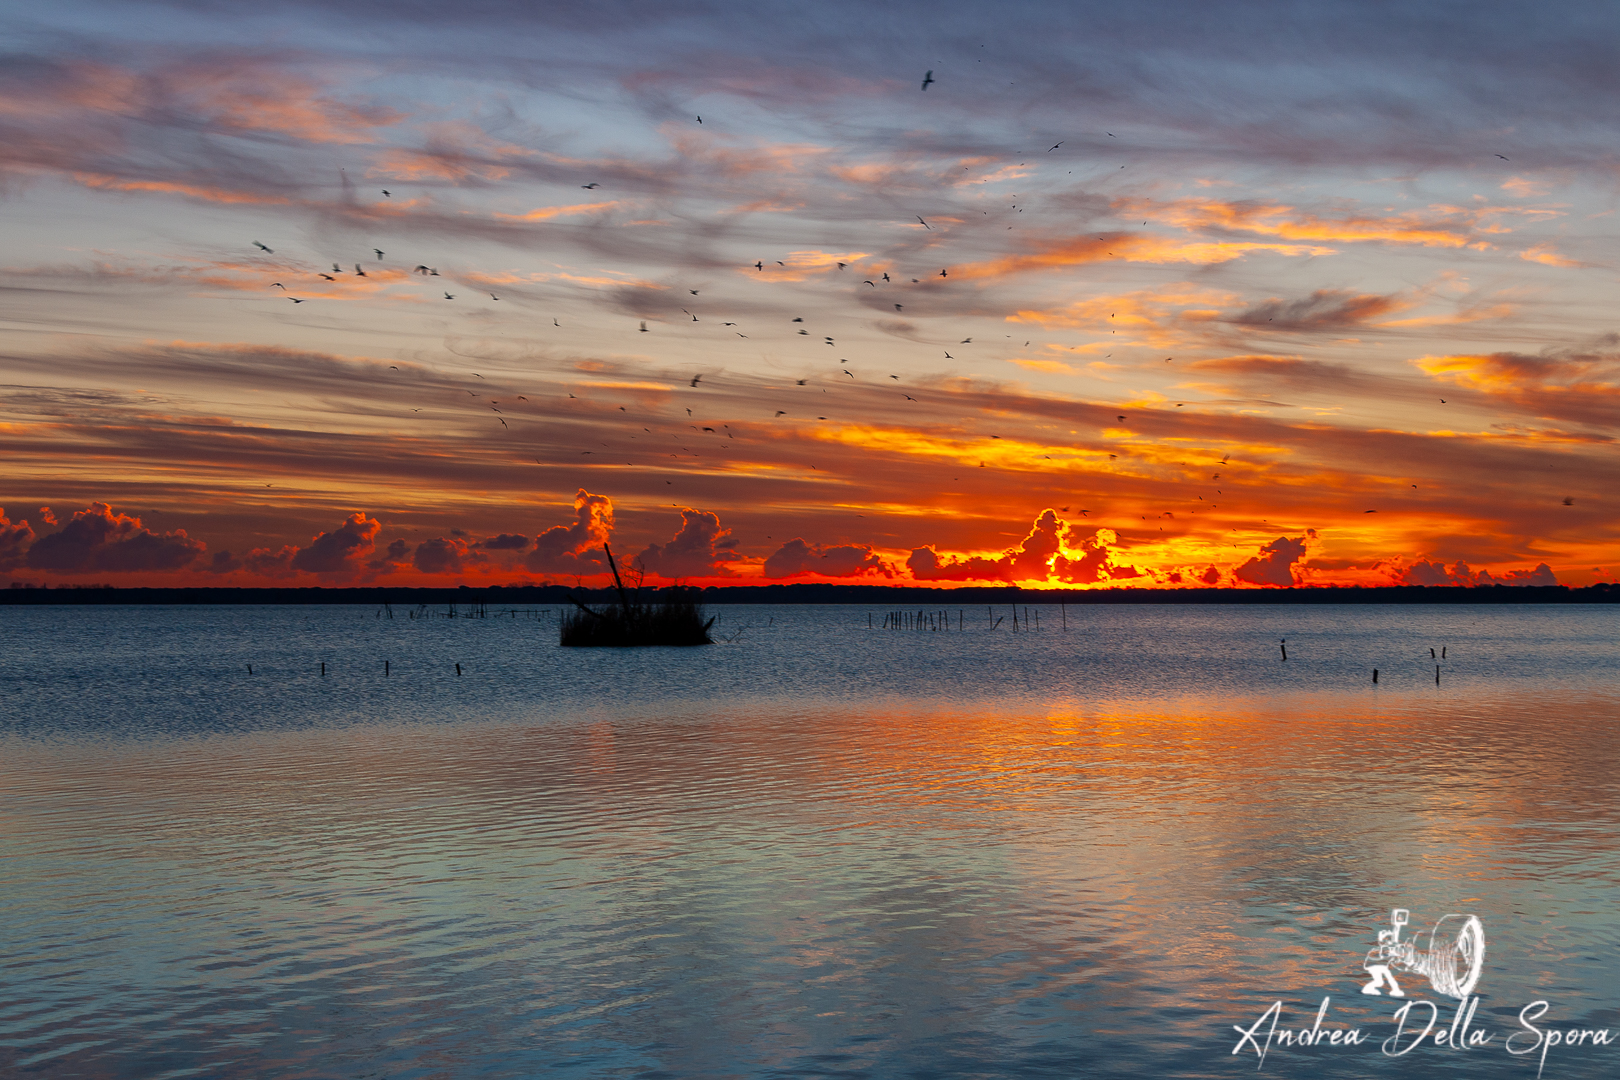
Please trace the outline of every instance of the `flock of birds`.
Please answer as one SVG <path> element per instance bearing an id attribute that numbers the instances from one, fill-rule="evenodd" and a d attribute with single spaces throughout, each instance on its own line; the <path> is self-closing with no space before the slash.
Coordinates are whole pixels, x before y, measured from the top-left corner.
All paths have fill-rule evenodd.
<path id="1" fill-rule="evenodd" d="M 699 439 L 705 435 L 713 435 L 720 440 L 719 449 L 728 450 L 737 438 L 729 424 L 721 422 L 719 428 L 698 423 L 690 423 L 686 425 Z M 316 276 L 327 282 L 336 283 L 342 278 L 351 276 L 355 279 L 370 277 L 361 262 L 352 263 L 352 272 L 334 261 L 331 265 L 331 272 L 318 272 Z M 895 280 L 887 270 L 876 270 L 871 277 L 857 278 L 860 284 L 877 291 L 898 284 Z M 505 431 L 511 431 L 511 427 L 501 409 L 501 399 L 488 398 L 485 405 Z M 274 281 L 269 287 L 282 290 L 285 299 L 296 305 L 308 302 L 309 297 L 293 295 L 283 281 Z M 1216 510 L 1219 506 L 1212 500 L 1222 494 L 1222 488 L 1211 487 L 1211 499 L 1206 500 L 1203 493 L 1195 493 L 1195 502 L 1204 504 L 1202 510 Z M 677 448 L 696 459 L 699 455 L 683 442 L 693 441 L 689 437 L 664 432 Z M 417 263 L 410 272 L 423 278 L 437 278 L 441 276 L 438 269 L 423 263 Z M 851 380 L 852 384 L 858 382 L 856 371 L 850 368 L 848 358 L 840 358 L 838 373 Z M 721 320 L 723 327 L 731 330 L 738 338 L 747 340 L 751 337 L 738 328 L 739 322 L 732 320 Z M 788 325 L 800 324 L 793 336 L 812 336 L 801 315 L 792 318 Z M 946 266 L 928 274 L 931 280 L 949 281 L 950 267 Z M 921 90 L 925 91 L 938 81 L 933 78 L 933 70 L 929 70 L 922 79 Z M 705 321 L 698 313 L 684 307 L 680 310 L 695 324 Z M 933 232 L 933 227 L 922 215 L 915 215 L 915 222 L 925 230 Z M 768 268 L 765 259 L 758 259 L 751 265 L 756 273 L 762 273 Z M 690 380 L 689 389 L 698 390 L 704 374 L 695 374 Z M 274 249 L 255 239 L 253 246 L 266 254 L 274 254 Z M 447 289 L 440 289 L 444 301 L 456 301 L 459 295 Z M 836 348 L 836 339 L 830 335 L 822 335 L 820 342 L 830 348 Z M 386 252 L 380 248 L 372 248 L 377 263 L 382 264 L 386 257 Z M 1176 512 L 1168 510 L 1155 515 L 1162 520 L 1174 521 Z M 582 189 L 594 191 L 602 186 L 598 180 L 580 185 Z M 797 379 L 793 385 L 800 388 L 809 388 L 811 377 Z M 790 415 L 788 409 L 776 409 L 771 419 L 778 419 Z M 904 314 L 904 304 L 897 300 L 891 300 L 894 312 Z M 836 271 L 841 273 L 850 268 L 851 262 L 837 261 Z M 639 333 L 652 333 L 646 320 L 639 320 Z M 900 391 L 900 395 L 905 401 L 918 403 L 919 399 L 911 394 Z M 580 451 L 580 456 L 608 457 L 593 450 Z M 910 277 L 909 284 L 915 286 L 925 285 L 922 277 Z M 958 358 L 946 348 L 941 350 L 945 359 L 954 361 Z M 1044 152 L 1053 153 L 1062 147 L 1064 141 L 1058 141 Z M 973 337 L 962 338 L 957 347 L 973 344 Z M 642 434 L 658 436 L 650 427 L 642 426 Z M 1194 504 L 1182 512 L 1197 514 L 1200 508 Z M 1081 508 L 1078 514 L 1087 518 L 1093 512 L 1088 508 Z M 1021 214 L 1024 209 L 1015 202 L 1008 208 Z M 1210 483 L 1220 482 L 1221 474 L 1217 472 L 1211 475 Z M 1121 425 L 1127 422 L 1126 414 L 1117 414 L 1116 419 Z M 501 302 L 501 296 L 490 292 L 490 302 Z M 897 383 L 902 381 L 898 374 L 889 374 L 887 378 Z M 393 193 L 388 189 L 380 189 L 384 198 L 391 198 Z M 481 399 L 482 395 L 470 389 L 466 393 L 476 399 Z M 690 295 L 696 297 L 700 295 L 700 289 L 688 288 Z M 774 260 L 774 265 L 787 268 L 788 264 L 782 260 Z M 686 407 L 687 420 L 693 420 L 693 410 Z M 529 399 L 524 395 L 516 395 L 516 400 L 527 403 Z M 979 468 L 989 468 L 988 461 L 979 461 Z M 826 415 L 816 415 L 817 422 L 828 420 Z M 1220 459 L 1221 467 L 1227 467 L 1228 457 Z M 1110 453 L 1109 460 L 1118 460 L 1118 453 Z M 560 321 L 553 315 L 553 325 L 561 327 Z M 992 434 L 988 440 L 1000 440 L 1001 436 Z M 602 446 L 611 452 L 611 445 L 603 441 Z M 819 387 L 824 395 L 831 392 L 825 387 Z M 639 439 L 639 435 L 628 435 L 631 441 Z M 484 375 L 471 373 L 475 377 L 483 381 Z M 1141 521 L 1149 521 L 1146 514 L 1139 516 Z M 904 275 L 898 283 L 902 285 L 907 284 Z M 1565 498 L 1564 505 L 1572 505 L 1572 500 Z M 679 455 L 670 452 L 669 457 L 679 459 Z M 1186 403 L 1178 402 L 1174 407 L 1181 408 Z M 567 398 L 577 400 L 573 393 L 569 393 Z M 1111 132 L 1106 132 L 1108 138 L 1117 137 Z M 628 412 L 625 406 L 619 406 L 619 411 Z M 412 412 L 420 413 L 422 408 L 413 408 Z M 1170 363 L 1174 357 L 1166 357 L 1165 362 Z M 700 125 L 703 119 L 699 116 L 695 118 Z M 537 463 L 546 464 L 538 458 L 533 458 Z M 672 480 L 665 480 L 666 484 L 674 485 Z M 1051 460 L 1051 455 L 1042 455 L 1047 460 Z M 1023 343 L 1026 348 L 1032 343 L 1027 341 Z M 393 370 L 399 370 L 396 365 L 391 365 Z M 959 482 L 961 477 L 952 477 Z M 1065 513 L 1070 509 L 1063 506 Z"/>

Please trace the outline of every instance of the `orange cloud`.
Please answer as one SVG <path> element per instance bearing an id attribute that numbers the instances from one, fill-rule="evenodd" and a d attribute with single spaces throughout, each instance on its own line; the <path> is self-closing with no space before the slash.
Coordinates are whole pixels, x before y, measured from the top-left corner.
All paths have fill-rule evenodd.
<path id="1" fill-rule="evenodd" d="M 1520 258 L 1525 260 L 1556 267 L 1578 267 L 1584 265 L 1559 254 L 1551 243 L 1542 243 L 1534 246 L 1520 253 Z"/>
<path id="2" fill-rule="evenodd" d="M 1279 204 L 1210 200 L 1163 202 L 1147 200 L 1119 200 L 1113 205 L 1121 216 L 1158 220 L 1192 230 L 1218 230 L 1253 233 L 1291 240 L 1329 242 L 1380 242 L 1458 248 L 1477 243 L 1477 233 L 1506 231 L 1500 226 L 1484 224 L 1486 217 L 1507 212 L 1526 213 L 1512 208 L 1461 208 L 1439 205 L 1423 210 L 1383 216 L 1360 214 L 1326 217 Z"/>
<path id="3" fill-rule="evenodd" d="M 1335 249 L 1318 246 L 1248 242 L 1176 242 L 1163 237 L 1123 233 L 1100 237 L 1087 237 L 1037 243 L 1035 251 L 951 268 L 951 276 L 967 280 L 993 279 L 1023 273 L 1114 261 L 1156 264 L 1190 263 L 1197 265 L 1210 265 L 1229 261 L 1254 253 L 1269 252 L 1293 257 L 1331 255 Z"/>

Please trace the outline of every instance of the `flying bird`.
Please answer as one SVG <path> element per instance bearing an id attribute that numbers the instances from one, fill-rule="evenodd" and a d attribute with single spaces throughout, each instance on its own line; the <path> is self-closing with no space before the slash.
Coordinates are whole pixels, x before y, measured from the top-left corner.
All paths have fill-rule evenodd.
<path id="1" fill-rule="evenodd" d="M 1047 151 L 1049 153 L 1060 147 L 1063 144 L 1060 142 L 1056 144 Z"/>
<path id="2" fill-rule="evenodd" d="M 804 379 L 799 379 L 801 380 L 797 380 L 796 385 L 804 386 L 808 381 Z"/>
<path id="3" fill-rule="evenodd" d="M 386 189 L 382 189 L 381 193 L 386 197 L 391 197 L 391 192 Z"/>
<path id="4" fill-rule="evenodd" d="M 691 387 L 696 387 L 701 379 L 701 373 L 693 377 L 690 384 Z"/>
<path id="5" fill-rule="evenodd" d="M 1568 506 L 1573 506 L 1573 497 L 1565 497 L 1563 500 L 1563 505 Z"/>
<path id="6" fill-rule="evenodd" d="M 331 281 L 335 281 L 335 279 L 332 275 L 321 273 L 317 275 L 326 280 Z"/>
<path id="7" fill-rule="evenodd" d="M 355 273 L 359 276 L 367 276 L 359 264 L 355 264 Z"/>
<path id="8" fill-rule="evenodd" d="M 864 280 L 863 283 L 867 284 L 875 288 L 876 286 L 874 281 L 868 280 Z"/>
<path id="9" fill-rule="evenodd" d="M 1510 159 L 1498 153 L 1498 154 L 1494 155 L 1505 161 L 1510 160 Z"/>
<path id="10" fill-rule="evenodd" d="M 593 190 L 599 186 L 599 182 L 593 182 L 586 185 L 582 185 L 582 188 L 588 190 Z"/>
<path id="11" fill-rule="evenodd" d="M 649 332 L 645 321 L 640 322 L 640 332 Z"/>
<path id="12" fill-rule="evenodd" d="M 381 260 L 385 254 L 382 250 L 373 248 L 378 260 Z"/>
<path id="13" fill-rule="evenodd" d="M 899 376 L 895 375 L 890 375 L 889 377 L 894 380 L 898 381 L 899 380 Z"/>
<path id="14" fill-rule="evenodd" d="M 274 253 L 273 250 L 263 243 L 258 241 L 253 241 L 254 246 L 268 253 Z"/>
<path id="15" fill-rule="evenodd" d="M 775 417 L 779 417 L 783 415 L 786 415 L 785 411 L 780 411 L 780 410 L 775 413 Z"/>
<path id="16" fill-rule="evenodd" d="M 947 277 L 948 275 L 946 269 L 942 269 L 938 276 L 943 277 Z"/>
<path id="17" fill-rule="evenodd" d="M 950 359 L 955 359 L 950 355 L 947 350 L 944 355 L 945 355 L 945 358 Z"/>
<path id="18" fill-rule="evenodd" d="M 757 261 L 755 265 L 757 271 L 762 271 L 763 267 L 762 261 Z"/>
<path id="19" fill-rule="evenodd" d="M 443 293 L 445 300 L 453 300 L 455 297 L 447 292 Z"/>
<path id="20" fill-rule="evenodd" d="M 703 122 L 700 115 L 696 117 L 696 119 L 699 124 L 702 124 Z"/>
<path id="21" fill-rule="evenodd" d="M 279 287 L 285 290 L 285 286 L 279 282 L 271 283 L 271 287 Z"/>
<path id="22" fill-rule="evenodd" d="M 894 306 L 895 310 L 898 312 L 902 310 L 902 305 L 897 302 Z"/>
<path id="23" fill-rule="evenodd" d="M 928 225 L 925 220 L 918 216 L 917 215 L 917 220 L 924 225 L 925 229 L 929 229 L 931 232 L 931 226 Z"/>
<path id="24" fill-rule="evenodd" d="M 292 302 L 296 304 L 304 302 L 304 300 L 299 298 L 294 298 L 288 297 Z"/>
<path id="25" fill-rule="evenodd" d="M 930 68 L 926 73 L 921 85 L 921 90 L 926 91 L 927 87 L 935 81 L 932 76 L 932 71 Z"/>
<path id="26" fill-rule="evenodd" d="M 336 274 L 344 273 L 343 272 L 338 264 L 334 263 L 332 266 L 332 272 Z"/>
<path id="27" fill-rule="evenodd" d="M 963 339 L 960 343 L 961 344 L 971 343 L 972 341 L 971 337 L 967 339 Z"/>

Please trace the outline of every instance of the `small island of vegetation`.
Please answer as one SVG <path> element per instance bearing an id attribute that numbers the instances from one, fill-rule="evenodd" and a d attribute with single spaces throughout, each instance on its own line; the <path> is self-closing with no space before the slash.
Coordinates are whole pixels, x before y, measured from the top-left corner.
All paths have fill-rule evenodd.
<path id="1" fill-rule="evenodd" d="M 592 607 L 570 597 L 577 610 L 560 619 L 560 645 L 570 647 L 690 646 L 713 644 L 709 631 L 715 621 L 713 617 L 705 618 L 705 609 L 698 603 L 698 590 L 676 590 L 674 595 L 656 603 L 633 603 L 623 583 L 608 545 L 604 543 L 603 548 L 613 575 L 620 603 L 616 606 Z"/>

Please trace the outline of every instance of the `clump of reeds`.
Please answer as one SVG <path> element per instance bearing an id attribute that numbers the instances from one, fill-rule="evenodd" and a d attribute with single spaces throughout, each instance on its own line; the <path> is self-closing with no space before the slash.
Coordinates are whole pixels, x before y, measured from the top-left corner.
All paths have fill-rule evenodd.
<path id="1" fill-rule="evenodd" d="M 694 593 L 679 593 L 658 603 L 632 602 L 623 584 L 608 545 L 604 546 L 621 603 L 598 608 L 573 600 L 576 610 L 560 618 L 560 644 L 566 647 L 690 646 L 713 644 L 709 631 L 715 620 L 711 617 L 705 620 L 705 612 Z"/>

